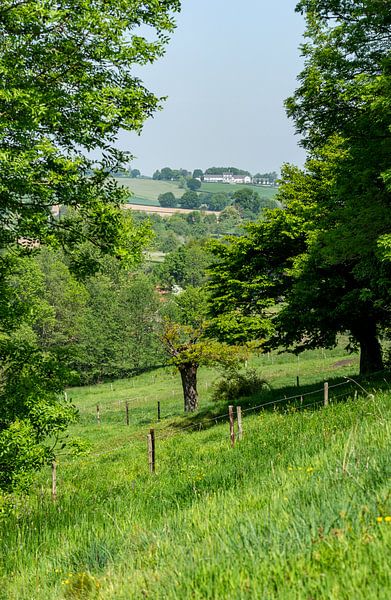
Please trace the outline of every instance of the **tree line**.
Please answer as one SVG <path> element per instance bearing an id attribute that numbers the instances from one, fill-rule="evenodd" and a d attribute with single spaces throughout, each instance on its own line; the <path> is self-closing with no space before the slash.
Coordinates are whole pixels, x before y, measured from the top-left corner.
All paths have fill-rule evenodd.
<path id="1" fill-rule="evenodd" d="M 174 208 L 178 207 L 186 209 L 205 209 L 213 211 L 223 211 L 226 207 L 231 206 L 235 208 L 245 219 L 250 220 L 258 217 L 262 208 L 266 206 L 272 207 L 276 205 L 275 201 L 260 197 L 258 192 L 248 187 L 244 187 L 231 192 L 221 192 L 217 193 L 203 192 L 198 193 L 194 190 L 185 191 L 182 196 L 178 198 L 171 192 L 166 192 L 159 195 L 158 199 L 160 206 Z"/>
<path id="2" fill-rule="evenodd" d="M 203 181 L 205 175 L 222 175 L 228 173 L 235 175 L 251 176 L 254 183 L 262 183 L 275 184 L 278 179 L 278 175 L 276 171 L 262 173 L 258 172 L 252 176 L 249 171 L 233 167 L 209 167 L 204 171 L 201 169 L 195 169 L 191 172 L 186 169 L 173 169 L 169 167 L 155 170 L 152 177 L 154 180 L 173 181 L 178 181 L 184 184 L 191 180 L 196 180 Z"/>

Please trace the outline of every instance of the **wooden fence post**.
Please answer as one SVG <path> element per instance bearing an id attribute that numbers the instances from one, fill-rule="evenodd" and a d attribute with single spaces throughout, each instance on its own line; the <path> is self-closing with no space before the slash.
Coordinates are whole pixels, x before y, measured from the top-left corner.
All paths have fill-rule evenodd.
<path id="1" fill-rule="evenodd" d="M 239 406 L 237 406 L 237 414 L 238 432 L 238 439 L 239 441 L 242 439 L 243 435 L 242 420 L 242 416 L 241 407 Z"/>
<path id="2" fill-rule="evenodd" d="M 100 408 L 98 403 L 96 406 L 96 410 L 97 422 L 99 426 L 100 424 Z"/>
<path id="3" fill-rule="evenodd" d="M 146 437 L 148 437 L 148 452 L 149 468 L 151 473 L 155 472 L 155 442 L 154 429 L 150 429 L 150 434 Z"/>
<path id="4" fill-rule="evenodd" d="M 328 382 L 324 382 L 324 406 L 328 406 L 329 402 L 329 387 Z"/>
<path id="5" fill-rule="evenodd" d="M 129 426 L 129 405 L 127 399 L 125 404 L 126 416 L 126 425 Z"/>
<path id="6" fill-rule="evenodd" d="M 161 419 L 161 408 L 160 401 L 158 401 L 157 404 L 157 418 L 159 422 Z"/>
<path id="7" fill-rule="evenodd" d="M 57 499 L 57 493 L 56 474 L 56 469 L 57 465 L 55 460 L 53 460 L 52 463 L 52 500 L 54 503 Z"/>
<path id="8" fill-rule="evenodd" d="M 296 378 L 297 382 L 297 387 L 300 387 L 299 377 L 298 374 Z"/>
<path id="9" fill-rule="evenodd" d="M 229 405 L 229 415 L 230 433 L 231 447 L 234 447 L 235 443 L 234 421 L 234 416 L 233 405 Z"/>

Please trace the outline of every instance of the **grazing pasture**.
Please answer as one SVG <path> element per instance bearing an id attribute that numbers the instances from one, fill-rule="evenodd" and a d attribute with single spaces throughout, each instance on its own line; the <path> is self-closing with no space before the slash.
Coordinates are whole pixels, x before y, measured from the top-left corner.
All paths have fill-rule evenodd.
<path id="1" fill-rule="evenodd" d="M 16 506 L 16 513 L 1 523 L 1 598 L 22 600 L 76 598 L 128 599 L 135 598 L 172 599 L 329 598 L 335 600 L 389 598 L 391 576 L 385 560 L 391 541 L 391 510 L 390 483 L 391 403 L 387 372 L 366 381 L 357 378 L 357 356 L 347 365 L 342 350 L 305 352 L 299 359 L 287 354 L 255 357 L 251 362 L 269 382 L 271 388 L 250 398 L 237 398 L 243 410 L 244 438 L 231 449 L 226 405 L 210 402 L 211 385 L 219 373 L 210 369 L 199 370 L 200 411 L 195 415 L 183 416 L 179 375 L 166 368 L 125 380 L 67 391 L 80 410 L 80 421 L 71 431 L 90 443 L 91 453 L 82 457 L 58 456 L 56 502 L 51 501 L 51 470 L 42 473 L 34 495 Z M 156 473 L 149 473 L 146 436 L 152 426 L 156 437 Z M 330 405 L 323 407 L 323 380 L 329 381 Z M 157 400 L 161 405 L 161 421 L 157 422 Z M 128 404 L 129 426 L 126 422 L 126 400 Z"/>

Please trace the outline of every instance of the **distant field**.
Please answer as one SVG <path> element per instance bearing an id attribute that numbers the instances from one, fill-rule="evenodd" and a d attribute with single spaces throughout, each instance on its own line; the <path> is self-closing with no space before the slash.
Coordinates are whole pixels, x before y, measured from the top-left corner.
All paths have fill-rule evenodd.
<path id="1" fill-rule="evenodd" d="M 120 184 L 132 191 L 134 195 L 131 198 L 131 202 L 136 204 L 159 205 L 158 200 L 158 195 L 168 192 L 172 192 L 175 197 L 181 197 L 185 190 L 179 188 L 177 183 L 173 182 L 157 181 L 150 179 L 142 179 L 122 178 L 118 180 Z"/>
<path id="2" fill-rule="evenodd" d="M 158 181 L 150 179 L 140 179 L 122 178 L 118 180 L 120 184 L 132 191 L 134 195 L 131 198 L 131 203 L 136 204 L 143 204 L 153 206 L 158 206 L 158 195 L 168 192 L 172 192 L 175 197 L 181 197 L 185 190 L 179 188 L 178 183 L 174 182 Z M 231 193 L 240 188 L 247 187 L 259 193 L 260 197 L 269 198 L 274 197 L 278 189 L 272 187 L 235 185 L 220 183 L 203 183 L 200 191 L 215 193 L 223 192 L 227 193 Z"/>
<path id="3" fill-rule="evenodd" d="M 262 197 L 268 198 L 272 198 L 277 192 L 277 188 L 264 186 L 246 185 L 242 184 L 242 185 L 219 183 L 202 183 L 201 190 L 207 192 L 217 193 L 221 192 L 228 193 L 233 192 L 244 187 L 255 191 Z"/>

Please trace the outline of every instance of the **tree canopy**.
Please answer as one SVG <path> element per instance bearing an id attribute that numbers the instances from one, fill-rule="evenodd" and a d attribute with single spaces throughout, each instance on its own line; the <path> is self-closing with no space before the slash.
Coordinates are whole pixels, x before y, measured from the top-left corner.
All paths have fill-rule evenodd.
<path id="1" fill-rule="evenodd" d="M 100 0 L 92 3 L 76 0 L 53 2 L 34 0 L 19 2 L 5 0 L 0 7 L 0 69 L 2 74 L 0 88 L 0 187 L 1 215 L 0 246 L 16 245 L 22 239 L 51 243 L 57 242 L 74 249 L 77 243 L 88 239 L 107 252 L 129 254 L 131 244 L 123 236 L 121 219 L 112 206 L 123 201 L 124 193 L 108 175 L 122 164 L 124 156 L 111 147 L 120 128 L 140 132 L 143 123 L 160 105 L 160 99 L 147 90 L 133 73 L 133 66 L 152 62 L 163 53 L 167 33 L 174 29 L 172 14 L 180 8 L 178 0 L 168 0 L 158 3 L 147 0 L 141 4 L 130 1 Z M 58 205 L 72 207 L 78 218 L 54 217 Z M 143 37 L 140 26 L 144 24 L 156 32 L 156 39 Z M 86 157 L 93 151 L 102 155 L 99 163 Z"/>
<path id="2" fill-rule="evenodd" d="M 0 7 L 0 373 L 2 381 L 0 427 L 0 470 L 7 475 L 0 479 L 0 488 L 17 486 L 31 470 L 53 458 L 54 442 L 77 414 L 61 393 L 66 379 L 61 364 L 61 344 L 45 348 L 45 340 L 38 336 L 39 316 L 61 337 L 61 330 L 53 322 L 53 309 L 46 299 L 39 300 L 42 277 L 33 261 L 23 263 L 17 254 L 28 254 L 42 246 L 62 247 L 67 253 L 70 267 L 80 276 L 87 276 L 99 268 L 104 254 L 109 254 L 132 266 L 141 260 L 143 250 L 150 237 L 150 228 L 144 224 L 136 227 L 129 216 L 119 211 L 128 194 L 111 175 L 122 170 L 131 157 L 114 149 L 119 129 L 140 132 L 144 122 L 161 104 L 161 100 L 148 90 L 134 73 L 134 68 L 153 62 L 162 55 L 170 33 L 174 27 L 173 14 L 179 10 L 179 0 L 146 0 L 141 3 L 130 0 L 57 0 L 4 0 Z M 18 277 L 22 266 L 25 271 L 23 278 Z"/>
<path id="3" fill-rule="evenodd" d="M 391 263 L 387 257 L 388 233 L 391 228 L 391 184 L 390 172 L 391 142 L 390 65 L 391 58 L 390 7 L 386 3 L 373 0 L 358 3 L 347 1 L 308 0 L 298 3 L 298 10 L 304 13 L 307 21 L 306 42 L 303 47 L 305 66 L 299 77 L 300 86 L 286 104 L 288 113 L 293 119 L 309 156 L 303 170 L 286 166 L 283 170 L 278 198 L 284 208 L 268 211 L 262 221 L 249 227 L 245 236 L 217 249 L 220 261 L 214 268 L 211 284 L 215 325 L 223 336 L 239 336 L 242 323 L 249 337 L 268 336 L 270 345 L 281 346 L 299 351 L 307 347 L 332 346 L 338 333 L 349 332 L 352 345 L 360 345 L 362 373 L 381 369 L 383 364 L 379 337 L 390 324 Z M 279 310 L 270 312 L 271 305 L 277 305 Z"/>

